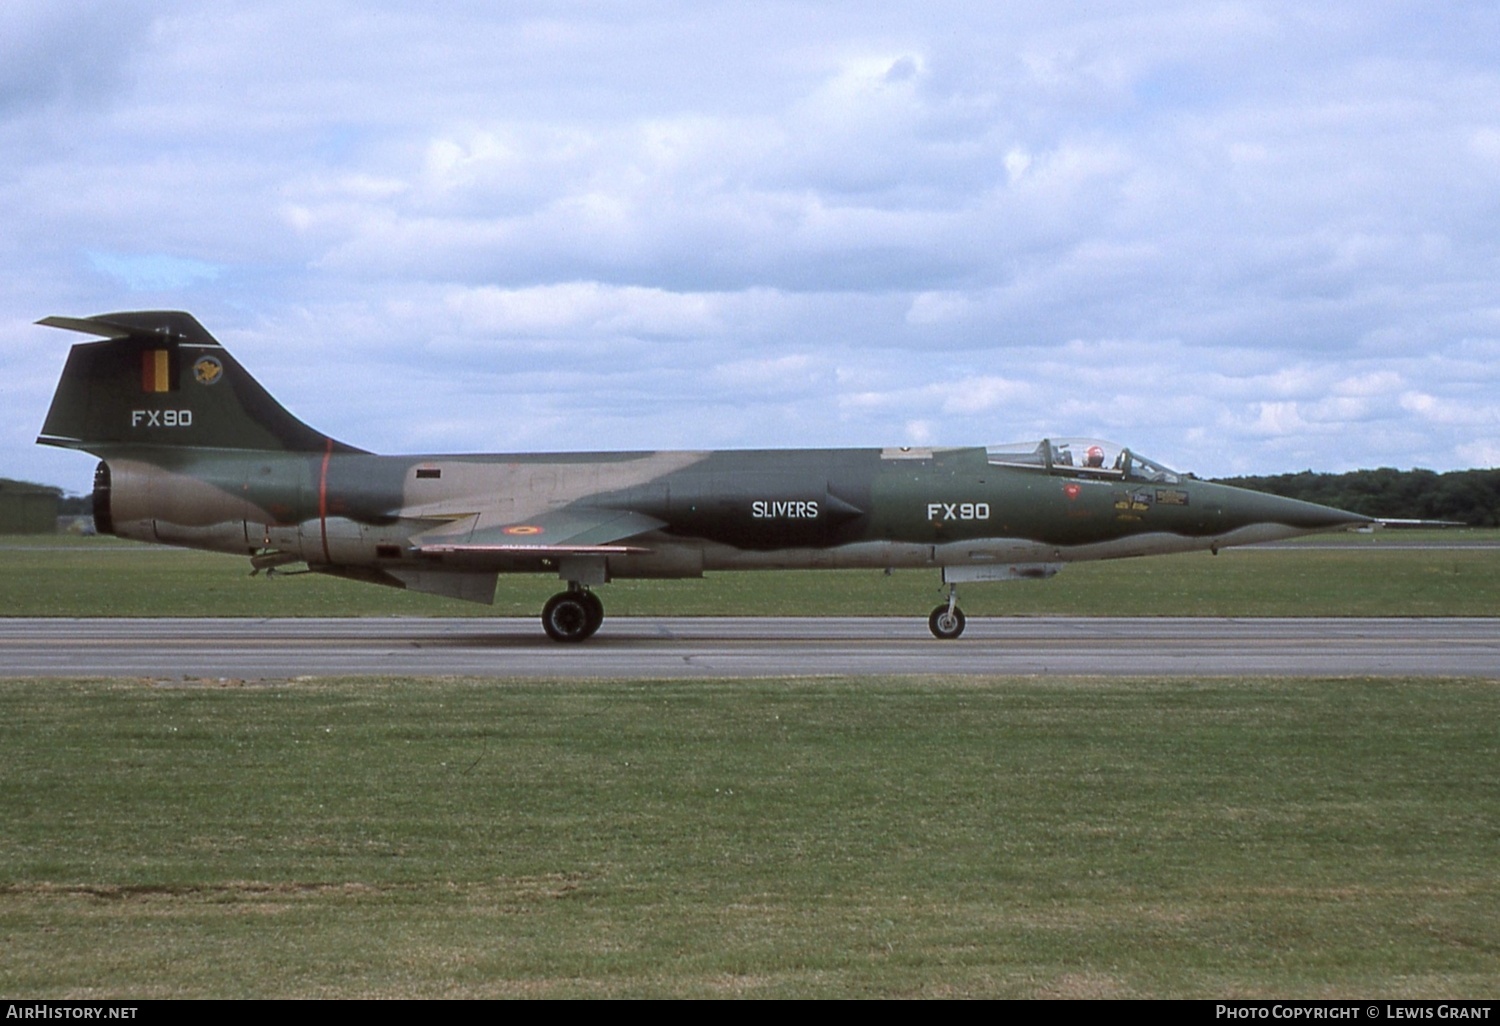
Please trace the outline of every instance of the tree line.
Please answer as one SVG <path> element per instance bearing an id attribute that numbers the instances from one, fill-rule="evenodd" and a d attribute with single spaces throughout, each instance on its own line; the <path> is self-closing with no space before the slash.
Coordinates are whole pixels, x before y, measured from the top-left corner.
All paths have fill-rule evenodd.
<path id="1" fill-rule="evenodd" d="M 1500 469 L 1456 471 L 1441 473 L 1420 469 L 1405 471 L 1389 468 L 1335 474 L 1304 472 L 1266 476 L 1248 476 L 1218 479 L 1222 483 L 1326 505 L 1376 517 L 1457 521 L 1474 526 L 1500 526 Z"/>

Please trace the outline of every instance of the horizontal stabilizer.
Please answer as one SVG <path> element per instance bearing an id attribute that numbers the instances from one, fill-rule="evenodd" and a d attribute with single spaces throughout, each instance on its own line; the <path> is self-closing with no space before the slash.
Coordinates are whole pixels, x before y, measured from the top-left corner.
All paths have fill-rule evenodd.
<path id="1" fill-rule="evenodd" d="M 36 321 L 37 325 L 51 327 L 83 333 L 109 339 L 121 339 L 130 337 L 131 331 L 125 327 L 107 325 L 100 321 L 89 318 L 77 318 L 57 316 L 49 316 Z"/>
<path id="2" fill-rule="evenodd" d="M 119 340 L 131 338 L 161 342 L 176 341 L 205 345 L 219 346 L 218 342 L 192 315 L 182 311 L 130 311 L 85 317 L 49 316 L 35 322 L 40 325 L 94 335 L 109 340 Z"/>

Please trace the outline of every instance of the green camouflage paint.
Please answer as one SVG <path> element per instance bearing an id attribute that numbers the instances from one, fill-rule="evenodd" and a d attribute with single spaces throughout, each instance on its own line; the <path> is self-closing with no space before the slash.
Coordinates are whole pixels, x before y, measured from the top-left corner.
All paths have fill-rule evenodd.
<path id="1" fill-rule="evenodd" d="M 604 610 L 590 588 L 618 577 L 698 577 L 707 569 L 932 567 L 951 583 L 1049 576 L 1066 562 L 1218 548 L 1367 523 L 1370 519 L 1330 508 L 1198 481 L 1105 441 L 1060 439 L 996 447 L 399 456 L 376 456 L 322 434 L 291 415 L 189 314 L 168 310 L 43 319 L 42 324 L 90 333 L 105 340 L 74 345 L 38 441 L 88 451 L 101 458 L 94 503 L 100 529 L 126 537 L 247 555 L 258 569 L 303 561 L 316 572 L 490 603 L 497 573 L 548 573 L 570 583 L 543 611 L 544 628 L 557 640 L 580 641 L 598 629 Z M 929 619 L 939 637 L 957 637 L 964 624 L 953 594 Z"/>

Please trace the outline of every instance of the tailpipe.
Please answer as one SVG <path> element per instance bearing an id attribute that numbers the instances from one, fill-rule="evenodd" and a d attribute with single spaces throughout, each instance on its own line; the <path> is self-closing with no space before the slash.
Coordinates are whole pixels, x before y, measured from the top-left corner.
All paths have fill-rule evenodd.
<path id="1" fill-rule="evenodd" d="M 95 471 L 91 505 L 95 534 L 115 534 L 111 503 L 111 472 L 107 462 L 100 460 Z"/>

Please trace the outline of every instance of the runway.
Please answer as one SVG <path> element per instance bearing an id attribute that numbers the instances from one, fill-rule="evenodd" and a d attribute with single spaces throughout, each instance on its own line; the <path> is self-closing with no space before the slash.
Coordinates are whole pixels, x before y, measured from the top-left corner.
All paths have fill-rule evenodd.
<path id="1" fill-rule="evenodd" d="M 274 680 L 314 676 L 474 676 L 500 678 L 690 679 L 873 674 L 1164 676 L 1472 676 L 1500 678 L 1500 620 L 1485 618 L 1415 619 L 1278 619 L 1025 617 L 973 619 L 958 641 L 937 642 L 921 618 L 621 618 L 608 619 L 598 636 L 580 645 L 558 645 L 545 638 L 536 619 L 404 618 L 309 619 L 0 619 L 0 677 L 66 677 L 177 680 Z"/>

